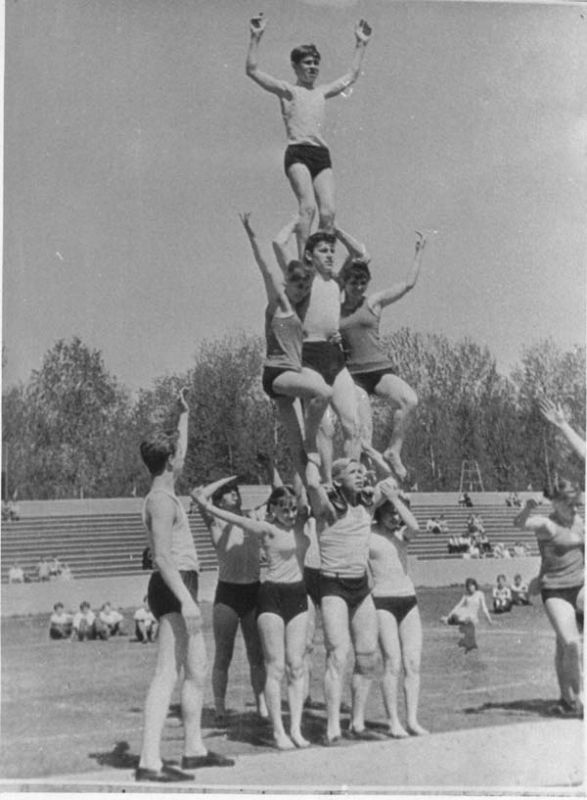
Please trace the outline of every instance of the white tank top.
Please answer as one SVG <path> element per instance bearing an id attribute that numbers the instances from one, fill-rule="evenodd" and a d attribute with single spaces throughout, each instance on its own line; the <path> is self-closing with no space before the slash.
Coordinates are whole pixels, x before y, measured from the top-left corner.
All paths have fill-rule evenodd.
<path id="1" fill-rule="evenodd" d="M 334 278 L 325 279 L 317 273 L 313 281 L 309 302 L 303 322 L 303 331 L 304 341 L 326 341 L 339 331 L 341 293 L 339 285 Z"/>
<path id="2" fill-rule="evenodd" d="M 154 549 L 150 524 L 149 503 L 157 494 L 162 494 L 170 498 L 176 506 L 176 513 L 170 533 L 170 549 L 173 562 L 178 570 L 189 571 L 199 571 L 199 562 L 187 515 L 183 505 L 174 493 L 163 488 L 152 489 L 145 498 L 142 511 L 142 519 L 148 533 L 149 544 L 154 554 Z"/>
<path id="3" fill-rule="evenodd" d="M 346 577 L 361 577 L 365 572 L 367 567 L 371 532 L 371 516 L 362 504 L 355 507 L 349 506 L 346 512 L 333 524 L 318 532 L 318 540 L 320 552 L 320 568 L 324 571 L 338 573 Z"/>

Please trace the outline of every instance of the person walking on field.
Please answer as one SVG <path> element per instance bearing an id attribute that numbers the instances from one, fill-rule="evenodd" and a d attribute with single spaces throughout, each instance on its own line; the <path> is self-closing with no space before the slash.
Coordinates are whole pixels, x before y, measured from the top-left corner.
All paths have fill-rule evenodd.
<path id="1" fill-rule="evenodd" d="M 144 502 L 143 519 L 153 557 L 154 569 L 148 585 L 148 603 L 159 624 L 157 663 L 145 703 L 143 738 L 139 763 L 135 776 L 138 782 L 167 783 L 192 780 L 194 776 L 188 771 L 204 766 L 231 766 L 235 762 L 207 750 L 202 739 L 201 716 L 207 664 L 201 612 L 197 601 L 199 563 L 186 512 L 175 493 L 175 482 L 183 467 L 187 448 L 188 410 L 184 390 L 179 394 L 177 430 L 171 433 L 158 431 L 141 443 L 141 456 L 152 477 L 151 489 Z M 183 755 L 180 768 L 163 761 L 160 752 L 161 738 L 174 686 L 180 674 L 182 680 L 180 699 L 184 733 Z"/>

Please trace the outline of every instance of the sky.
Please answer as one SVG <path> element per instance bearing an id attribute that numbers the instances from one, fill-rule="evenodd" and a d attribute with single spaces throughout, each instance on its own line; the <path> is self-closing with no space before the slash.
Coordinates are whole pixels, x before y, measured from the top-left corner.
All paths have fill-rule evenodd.
<path id="1" fill-rule="evenodd" d="M 434 229 L 416 289 L 383 313 L 382 334 L 403 326 L 487 345 L 505 373 L 519 360 L 524 348 L 548 336 L 565 349 L 585 341 L 585 301 L 587 112 L 587 8 L 580 4 L 446 2 L 368 0 L 273 0 L 264 6 L 257 0 L 11 0 L 6 4 L 5 63 L 3 329 L 5 386 L 28 379 L 57 339 L 76 337 L 102 352 L 107 369 L 130 389 L 149 388 L 155 377 L 189 370 L 200 343 L 229 334 L 262 333 L 265 295 L 237 212 L 247 210 L 263 244 L 297 211 L 282 165 L 286 139 L 277 101 L 245 76 L 249 17 L 263 9 L 269 20 L 260 50 L 260 68 L 282 78 L 292 78 L 288 55 L 295 45 L 312 40 L 322 52 L 322 80 L 330 80 L 346 72 L 353 54 L 355 21 L 365 17 L 374 29 L 361 76 L 349 96 L 328 100 L 326 137 L 332 151 L 337 187 L 337 223 L 364 242 L 373 256 L 374 290 L 402 280 L 412 260 L 416 229 Z"/>

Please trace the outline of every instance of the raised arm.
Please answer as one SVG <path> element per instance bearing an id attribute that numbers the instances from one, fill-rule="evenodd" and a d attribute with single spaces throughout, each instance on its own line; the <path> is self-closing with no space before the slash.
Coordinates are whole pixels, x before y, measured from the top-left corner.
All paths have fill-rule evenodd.
<path id="1" fill-rule="evenodd" d="M 353 260 L 359 259 L 367 264 L 370 263 L 371 258 L 364 243 L 363 243 L 339 227 L 335 226 L 334 231 L 336 237 L 347 250 L 347 255 L 341 269 L 341 273 Z"/>
<path id="2" fill-rule="evenodd" d="M 514 527 L 523 530 L 529 530 L 534 532 L 539 538 L 548 539 L 555 533 L 556 527 L 552 521 L 547 517 L 543 515 L 530 516 L 533 509 L 537 507 L 537 503 L 533 498 L 529 498 L 520 512 L 514 517 L 513 522 Z"/>
<path id="3" fill-rule="evenodd" d="M 399 488 L 393 488 L 384 481 L 381 485 L 382 489 L 382 494 L 393 504 L 406 528 L 405 534 L 407 539 L 411 538 L 419 532 L 419 524 L 415 516 L 402 499 L 400 493 Z"/>
<path id="4" fill-rule="evenodd" d="M 396 284 L 387 289 L 373 293 L 369 298 L 369 303 L 375 312 L 397 301 L 414 288 L 418 279 L 420 271 L 423 253 L 426 243 L 425 237 L 418 232 L 415 247 L 415 253 L 413 261 L 403 281 Z"/>
<path id="5" fill-rule="evenodd" d="M 264 89 L 279 96 L 286 96 L 288 91 L 283 82 L 258 69 L 258 54 L 259 44 L 265 29 L 267 20 L 264 17 L 262 12 L 250 20 L 250 39 L 246 62 L 246 74 Z"/>
<path id="6" fill-rule="evenodd" d="M 334 97 L 356 82 L 360 74 L 363 60 L 366 48 L 372 33 L 372 27 L 362 18 L 357 24 L 355 30 L 355 49 L 350 70 L 340 78 L 324 86 L 324 96 L 327 98 Z"/>
<path id="7" fill-rule="evenodd" d="M 191 491 L 191 496 L 203 511 L 207 514 L 224 521 L 238 526 L 247 532 L 261 535 L 267 532 L 268 524 L 251 518 L 242 516 L 217 507 L 212 503 L 209 497 L 209 487 L 199 487 Z"/>
<path id="8" fill-rule="evenodd" d="M 297 229 L 299 218 L 296 214 L 278 233 L 273 240 L 273 245 L 274 253 L 280 268 L 285 275 L 287 270 L 287 266 L 291 259 L 289 257 L 287 252 L 292 238 Z"/>
<path id="9" fill-rule="evenodd" d="M 337 518 L 324 487 L 321 483 L 319 468 L 313 458 L 309 456 L 306 467 L 306 484 L 309 503 L 314 517 L 318 520 L 321 518 L 333 521 Z"/>
<path id="10" fill-rule="evenodd" d="M 545 419 L 558 428 L 565 437 L 575 452 L 585 461 L 587 447 L 584 438 L 577 433 L 569 424 L 560 403 L 556 404 L 546 396 L 538 401 L 541 412 Z"/>
<path id="11" fill-rule="evenodd" d="M 269 303 L 277 301 L 284 310 L 290 310 L 290 304 L 285 293 L 282 279 L 280 275 L 272 270 L 263 256 L 259 247 L 256 236 L 250 222 L 251 212 L 243 212 L 239 216 L 250 242 L 254 257 L 262 275 Z"/>

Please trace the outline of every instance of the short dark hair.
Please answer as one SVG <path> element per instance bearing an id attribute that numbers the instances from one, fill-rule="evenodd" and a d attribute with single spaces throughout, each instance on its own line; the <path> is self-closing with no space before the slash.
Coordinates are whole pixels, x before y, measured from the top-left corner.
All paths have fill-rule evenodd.
<path id="1" fill-rule="evenodd" d="M 269 497 L 266 504 L 268 511 L 270 511 L 272 506 L 276 505 L 281 499 L 288 499 L 297 500 L 296 494 L 292 486 L 286 484 L 278 487 L 274 488 Z"/>
<path id="2" fill-rule="evenodd" d="M 314 44 L 304 44 L 306 45 L 301 45 L 295 48 L 291 51 L 290 57 L 292 64 L 299 64 L 303 58 L 310 56 L 315 57 L 319 63 L 322 57 Z"/>
<path id="3" fill-rule="evenodd" d="M 558 477 L 550 489 L 545 489 L 543 493 L 546 498 L 552 500 L 572 500 L 579 499 L 582 492 L 581 488 L 568 479 Z"/>
<path id="4" fill-rule="evenodd" d="M 470 578 L 466 578 L 465 585 L 466 589 L 469 585 L 473 585 L 475 588 L 475 590 L 478 590 L 479 586 L 478 587 L 478 583 L 475 578 L 469 577 Z"/>
<path id="5" fill-rule="evenodd" d="M 365 276 L 368 282 L 371 280 L 371 273 L 368 264 L 364 259 L 356 258 L 344 265 L 339 274 L 339 281 L 342 285 L 352 277 L 352 276 L 357 275 Z"/>
<path id="6" fill-rule="evenodd" d="M 308 278 L 314 276 L 314 271 L 311 266 L 296 259 L 294 259 L 287 264 L 286 271 L 286 281 L 292 281 L 301 278 Z"/>
<path id="7" fill-rule="evenodd" d="M 165 468 L 168 458 L 176 453 L 179 434 L 175 431 L 171 432 L 157 431 L 150 437 L 141 442 L 140 449 L 142 459 L 152 476 L 156 476 L 162 474 Z"/>
<path id="8" fill-rule="evenodd" d="M 325 231 L 317 231 L 309 236 L 306 242 L 304 250 L 304 260 L 307 256 L 311 256 L 314 250 L 320 243 L 324 241 L 334 245 L 336 242 L 336 236 L 332 233 Z"/>
<path id="9" fill-rule="evenodd" d="M 64 608 L 64 604 L 60 601 L 59 601 L 55 603 L 53 607 L 53 610 L 56 611 L 60 608 Z"/>
<path id="10" fill-rule="evenodd" d="M 217 488 L 211 496 L 211 498 L 213 505 L 218 505 L 224 496 L 225 495 L 235 490 L 241 500 L 241 497 L 237 479 L 231 481 L 224 484 Z"/>

